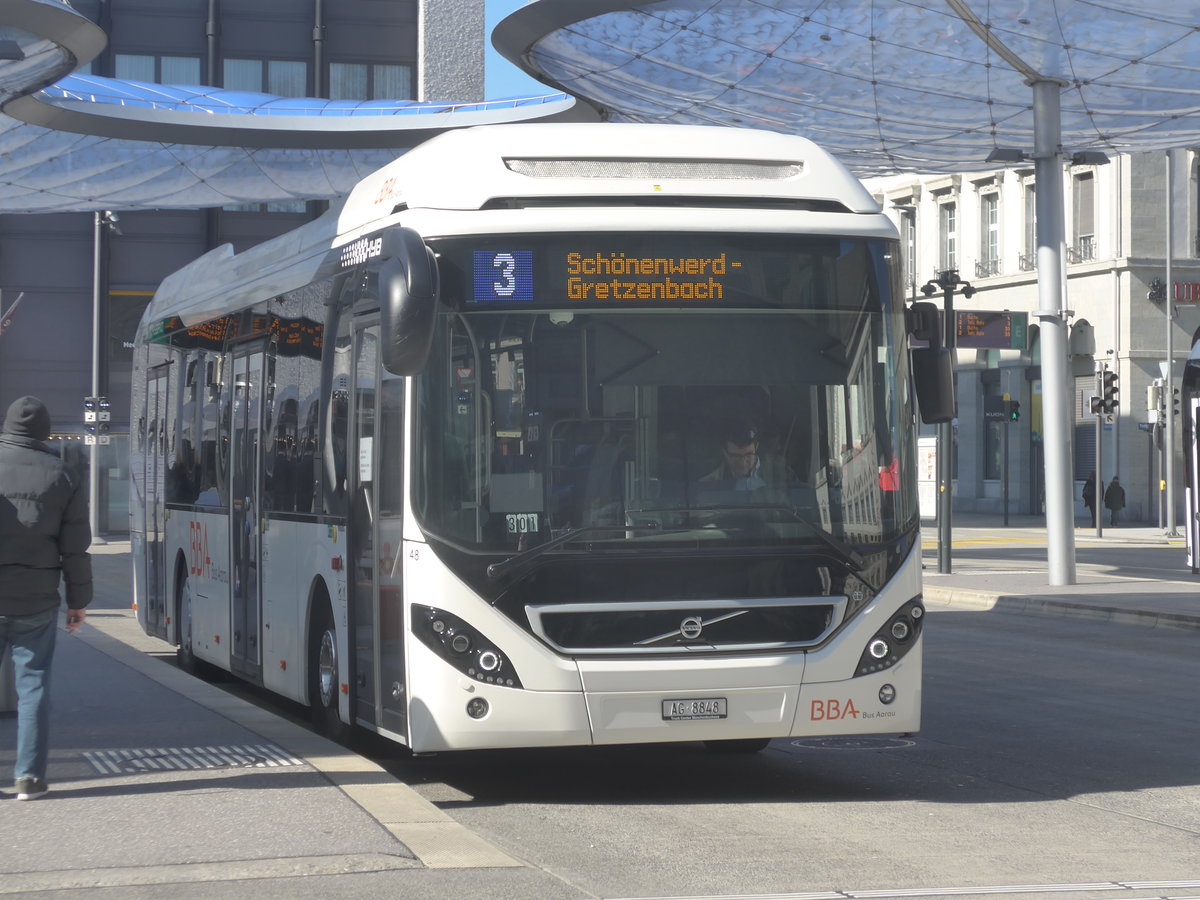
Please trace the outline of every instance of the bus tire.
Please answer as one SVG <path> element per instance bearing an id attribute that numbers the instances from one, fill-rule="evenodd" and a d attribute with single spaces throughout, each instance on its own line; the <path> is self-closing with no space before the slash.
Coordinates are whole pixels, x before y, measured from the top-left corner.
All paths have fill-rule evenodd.
<path id="1" fill-rule="evenodd" d="M 349 739 L 352 728 L 340 719 L 338 708 L 339 689 L 342 665 L 339 658 L 336 626 L 327 600 L 323 598 L 316 606 L 310 634 L 308 675 L 309 679 L 309 698 L 313 726 L 319 733 L 337 742 L 344 742 Z"/>
<path id="2" fill-rule="evenodd" d="M 181 566 L 177 574 L 176 607 L 176 619 L 179 642 L 176 655 L 177 665 L 184 672 L 198 678 L 210 678 L 213 671 L 212 667 L 196 657 L 193 650 L 193 596 L 188 574 Z"/>
<path id="3" fill-rule="evenodd" d="M 711 740 L 704 742 L 706 747 L 710 752 L 721 753 L 754 753 L 765 749 L 770 743 L 770 738 Z"/>

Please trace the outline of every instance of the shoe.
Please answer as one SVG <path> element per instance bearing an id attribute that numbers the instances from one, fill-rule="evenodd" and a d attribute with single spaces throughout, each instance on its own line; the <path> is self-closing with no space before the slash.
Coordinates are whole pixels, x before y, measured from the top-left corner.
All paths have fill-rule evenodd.
<path id="1" fill-rule="evenodd" d="M 39 779 L 26 777 L 17 779 L 15 784 L 17 792 L 17 800 L 25 801 L 38 799 L 48 793 L 48 785 L 43 781 Z"/>

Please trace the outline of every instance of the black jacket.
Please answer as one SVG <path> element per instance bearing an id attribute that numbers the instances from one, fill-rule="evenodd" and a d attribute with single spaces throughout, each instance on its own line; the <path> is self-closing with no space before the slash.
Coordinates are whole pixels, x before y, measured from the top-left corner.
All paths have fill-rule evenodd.
<path id="1" fill-rule="evenodd" d="M 76 609 L 88 606 L 92 598 L 91 560 L 88 551 L 91 540 L 86 490 L 81 477 L 49 450 L 43 442 L 21 435 L 0 432 L 0 615 L 27 616 L 58 607 L 60 579 L 65 583 L 67 607 Z"/>

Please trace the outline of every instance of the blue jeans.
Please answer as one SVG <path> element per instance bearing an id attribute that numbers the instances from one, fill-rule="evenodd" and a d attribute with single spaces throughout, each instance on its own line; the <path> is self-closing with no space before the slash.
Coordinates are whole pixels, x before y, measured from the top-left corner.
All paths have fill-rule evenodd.
<path id="1" fill-rule="evenodd" d="M 11 647 L 18 704 L 17 755 L 14 779 L 32 778 L 45 781 L 49 751 L 50 687 L 51 660 L 56 642 L 58 609 L 26 617 L 0 616 L 0 648 Z"/>

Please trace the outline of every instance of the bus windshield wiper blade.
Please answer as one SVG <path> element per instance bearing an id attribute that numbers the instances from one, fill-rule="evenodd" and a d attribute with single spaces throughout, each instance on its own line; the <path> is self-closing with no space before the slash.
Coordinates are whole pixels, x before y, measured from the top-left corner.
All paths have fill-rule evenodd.
<path id="1" fill-rule="evenodd" d="M 771 504 L 749 505 L 692 507 L 690 511 L 731 513 L 744 512 L 762 512 L 767 511 L 784 513 L 791 517 L 794 521 L 807 527 L 815 538 L 841 563 L 854 574 L 859 574 L 865 563 L 863 556 L 852 546 L 807 518 L 794 508 L 785 505 Z"/>
<path id="2" fill-rule="evenodd" d="M 808 523 L 814 536 L 823 544 L 834 553 L 837 558 L 851 570 L 852 574 L 859 574 L 865 563 L 863 556 L 857 550 L 837 536 L 814 524 Z"/>
<path id="3" fill-rule="evenodd" d="M 496 580 L 512 569 L 532 560 L 584 534 L 606 531 L 613 532 L 622 532 L 632 530 L 647 530 L 648 526 L 598 525 L 587 525 L 568 531 L 548 541 L 525 550 L 487 567 L 486 574 L 490 580 Z"/>

